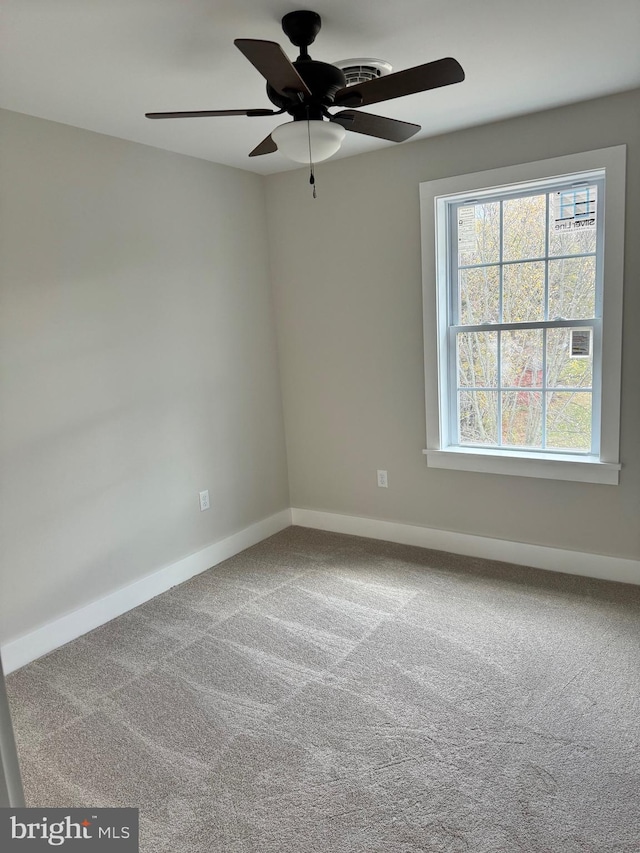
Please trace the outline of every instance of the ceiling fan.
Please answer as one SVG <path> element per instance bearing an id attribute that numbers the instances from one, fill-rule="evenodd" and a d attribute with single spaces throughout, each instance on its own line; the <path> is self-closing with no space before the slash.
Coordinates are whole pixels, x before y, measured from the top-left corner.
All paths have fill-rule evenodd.
<path id="1" fill-rule="evenodd" d="M 466 78 L 463 69 L 454 58 L 445 58 L 347 86 L 344 72 L 337 66 L 312 59 L 307 51 L 321 29 L 321 18 L 316 12 L 301 10 L 288 13 L 282 19 L 283 31 L 294 45 L 300 48 L 298 59 L 292 63 L 277 42 L 249 39 L 236 39 L 234 43 L 267 81 L 267 97 L 278 109 L 245 109 L 146 113 L 147 118 L 154 119 L 242 115 L 254 117 L 289 114 L 293 120 L 278 127 L 250 152 L 250 158 L 279 151 L 297 162 L 312 163 L 326 159 L 336 153 L 344 138 L 346 130 L 395 142 L 402 142 L 421 130 L 419 125 L 358 111 L 356 108 L 460 82 Z M 349 108 L 336 113 L 328 112 L 335 107 Z"/>

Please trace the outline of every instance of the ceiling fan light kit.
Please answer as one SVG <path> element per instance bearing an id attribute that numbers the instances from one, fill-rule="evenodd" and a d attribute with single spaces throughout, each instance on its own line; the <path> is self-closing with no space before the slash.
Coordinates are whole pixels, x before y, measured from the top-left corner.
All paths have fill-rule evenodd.
<path id="1" fill-rule="evenodd" d="M 393 73 L 391 65 L 387 61 L 371 59 L 350 59 L 331 64 L 312 59 L 307 50 L 321 30 L 321 18 L 316 12 L 301 10 L 288 13 L 282 19 L 282 29 L 292 43 L 300 49 L 298 59 L 291 62 L 278 43 L 252 39 L 236 39 L 234 43 L 267 82 L 266 90 L 267 96 L 276 109 L 237 109 L 179 112 L 145 113 L 152 119 L 243 115 L 251 118 L 287 114 L 293 119 L 278 127 L 251 151 L 249 156 L 260 156 L 278 151 L 293 161 L 310 165 L 328 159 L 338 151 L 347 131 L 358 133 L 395 142 L 402 142 L 421 130 L 419 125 L 359 111 L 360 107 L 461 82 L 465 77 L 463 69 L 454 58 L 446 58 Z M 329 110 L 342 107 L 338 113 Z"/>
<path id="2" fill-rule="evenodd" d="M 279 151 L 290 160 L 305 164 L 322 162 L 335 154 L 339 149 L 346 135 L 346 129 L 337 123 L 315 119 L 307 121 L 292 121 L 279 126 L 272 131 L 271 136 Z"/>

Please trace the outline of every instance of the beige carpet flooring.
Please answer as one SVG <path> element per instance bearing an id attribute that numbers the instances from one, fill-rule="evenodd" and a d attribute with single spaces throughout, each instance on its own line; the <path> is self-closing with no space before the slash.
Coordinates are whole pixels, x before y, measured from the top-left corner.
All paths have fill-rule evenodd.
<path id="1" fill-rule="evenodd" d="M 277 535 L 9 676 L 8 683 L 28 801 L 31 806 L 139 806 L 141 817 L 141 850 L 145 853 L 517 853 L 639 853 L 640 842 L 640 588 L 597 581 L 294 527 Z"/>

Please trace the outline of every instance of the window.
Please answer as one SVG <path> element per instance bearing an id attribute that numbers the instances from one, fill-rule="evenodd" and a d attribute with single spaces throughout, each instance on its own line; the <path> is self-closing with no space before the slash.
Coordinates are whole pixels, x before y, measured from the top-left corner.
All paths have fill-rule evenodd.
<path id="1" fill-rule="evenodd" d="M 451 446 L 475 445 L 539 451 L 598 454 L 599 441 L 598 410 L 600 374 L 590 357 L 574 361 L 575 335 L 586 327 L 594 333 L 598 350 L 601 333 L 603 220 L 596 201 L 604 195 L 604 173 L 571 175 L 568 188 L 559 190 L 546 184 L 514 190 L 505 186 L 480 199 L 445 198 L 441 214 L 451 220 L 447 229 L 450 303 L 447 320 Z M 583 214 L 586 203 L 583 199 L 594 200 L 589 219 Z M 573 186 L 589 182 L 587 187 L 576 191 Z"/>
<path id="2" fill-rule="evenodd" d="M 624 192 L 624 146 L 421 184 L 424 276 L 426 401 L 427 405 L 427 462 L 430 466 L 607 483 L 618 483 L 618 455 Z"/>

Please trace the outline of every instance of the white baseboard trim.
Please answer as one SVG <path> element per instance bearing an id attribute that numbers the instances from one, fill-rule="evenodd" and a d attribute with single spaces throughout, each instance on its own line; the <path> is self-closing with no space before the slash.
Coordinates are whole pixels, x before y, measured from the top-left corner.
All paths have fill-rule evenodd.
<path id="1" fill-rule="evenodd" d="M 289 509 L 277 513 L 176 562 L 63 616 L 3 645 L 1 651 L 4 670 L 7 674 L 138 606 L 173 587 L 239 553 L 291 525 L 291 513 Z"/>
<path id="2" fill-rule="evenodd" d="M 572 551 L 428 528 L 414 525 L 298 508 L 279 512 L 176 562 L 134 582 L 3 645 L 1 651 L 4 670 L 7 674 L 138 606 L 158 595 L 294 524 L 300 526 L 501 561 L 582 576 L 640 585 L 640 561 Z"/>
<path id="3" fill-rule="evenodd" d="M 297 508 L 292 508 L 292 521 L 294 525 L 439 550 L 462 555 L 485 558 L 587 577 L 634 584 L 640 584 L 640 561 L 617 557 L 612 557 L 471 535 L 406 524 Z"/>

